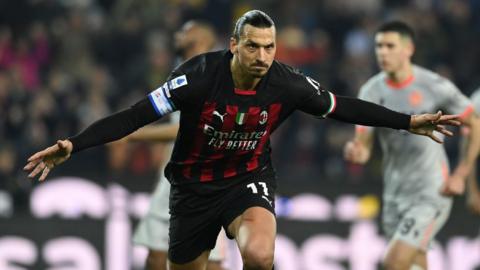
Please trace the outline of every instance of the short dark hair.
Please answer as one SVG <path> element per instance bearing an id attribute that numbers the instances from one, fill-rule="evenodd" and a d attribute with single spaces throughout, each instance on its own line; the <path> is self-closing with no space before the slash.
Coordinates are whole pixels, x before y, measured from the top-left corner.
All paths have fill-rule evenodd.
<path id="1" fill-rule="evenodd" d="M 236 22 L 234 30 L 232 35 L 237 41 L 239 40 L 244 28 L 246 24 L 248 24 L 255 27 L 262 28 L 269 28 L 275 25 L 273 21 L 265 12 L 258 10 L 250 10 L 242 15 Z"/>
<path id="2" fill-rule="evenodd" d="M 400 34 L 400 36 L 410 38 L 413 42 L 415 38 L 415 34 L 413 29 L 407 24 L 401 21 L 392 21 L 384 24 L 380 26 L 376 33 L 393 32 Z"/>

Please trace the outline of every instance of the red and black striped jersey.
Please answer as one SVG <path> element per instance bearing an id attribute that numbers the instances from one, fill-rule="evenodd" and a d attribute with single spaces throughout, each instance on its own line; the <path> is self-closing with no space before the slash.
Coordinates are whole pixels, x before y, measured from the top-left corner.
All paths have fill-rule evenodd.
<path id="1" fill-rule="evenodd" d="M 172 185 L 187 187 L 198 193 L 220 190 L 236 184 L 247 178 L 265 177 L 274 173 L 270 158 L 270 136 L 283 121 L 296 109 L 322 118 L 328 115 L 330 118 L 349 123 L 398 129 L 409 129 L 411 120 L 410 115 L 399 113 L 373 103 L 347 97 L 335 96 L 321 87 L 317 82 L 285 64 L 274 61 L 266 75 L 260 80 L 255 89 L 235 89 L 230 68 L 230 61 L 233 56 L 229 51 L 220 51 L 201 55 L 191 59 L 173 71 L 167 82 L 131 107 L 96 121 L 80 133 L 69 138 L 73 146 L 72 153 L 119 139 L 173 111 L 180 110 L 180 127 L 172 156 L 165 173 Z"/>
<path id="2" fill-rule="evenodd" d="M 234 179 L 241 179 L 257 172 L 261 169 L 271 168 L 270 151 L 270 136 L 291 113 L 297 109 L 319 117 L 324 117 L 335 109 L 335 96 L 321 87 L 315 80 L 303 75 L 295 69 L 279 62 L 274 61 L 270 69 L 257 85 L 255 89 L 235 89 L 230 68 L 231 53 L 226 50 L 199 55 L 181 65 L 174 70 L 165 84 L 150 93 L 149 98 L 159 116 L 180 109 L 180 127 L 171 159 L 164 173 L 173 185 L 180 185 L 194 183 L 208 183 L 213 182 L 220 186 L 228 185 L 227 181 Z"/>

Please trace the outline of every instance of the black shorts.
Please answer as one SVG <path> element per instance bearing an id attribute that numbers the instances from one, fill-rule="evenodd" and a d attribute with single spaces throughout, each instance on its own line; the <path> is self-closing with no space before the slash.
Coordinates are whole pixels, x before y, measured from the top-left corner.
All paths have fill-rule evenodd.
<path id="1" fill-rule="evenodd" d="M 274 214 L 274 195 L 276 186 L 274 170 L 266 169 L 256 174 L 252 174 L 251 177 L 243 178 L 240 182 L 230 186 L 223 190 L 208 194 L 199 194 L 193 191 L 191 187 L 171 186 L 170 203 L 170 209 L 171 215 L 169 233 L 169 245 L 168 256 L 170 261 L 177 264 L 184 264 L 193 260 L 206 250 L 212 250 L 215 246 L 217 238 L 222 226 L 230 239 L 232 236 L 228 234 L 228 225 L 248 208 L 256 206 L 262 207 Z"/>

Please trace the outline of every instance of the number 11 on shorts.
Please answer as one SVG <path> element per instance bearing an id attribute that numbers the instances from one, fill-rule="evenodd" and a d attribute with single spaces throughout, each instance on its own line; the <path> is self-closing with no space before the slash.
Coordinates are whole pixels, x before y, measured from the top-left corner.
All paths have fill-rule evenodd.
<path id="1" fill-rule="evenodd" d="M 268 197 L 269 195 L 268 188 L 265 182 L 259 182 L 257 183 L 251 183 L 247 185 L 247 189 L 248 187 L 252 192 L 254 194 L 259 194 L 259 189 L 256 184 L 258 184 L 262 190 L 263 192 L 264 193 L 260 196 L 264 199 L 272 206 L 272 202 Z"/>
<path id="2" fill-rule="evenodd" d="M 266 197 L 267 196 L 269 195 L 267 186 L 265 182 L 258 182 L 258 186 L 259 184 L 263 189 L 263 193 Z M 247 188 L 250 188 L 254 194 L 258 194 L 258 190 L 256 185 L 254 184 L 256 183 L 251 183 L 247 185 Z"/>

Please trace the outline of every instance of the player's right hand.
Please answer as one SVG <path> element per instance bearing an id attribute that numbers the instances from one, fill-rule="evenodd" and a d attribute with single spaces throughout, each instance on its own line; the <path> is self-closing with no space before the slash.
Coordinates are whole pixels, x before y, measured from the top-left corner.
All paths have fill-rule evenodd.
<path id="1" fill-rule="evenodd" d="M 28 162 L 23 169 L 26 171 L 31 171 L 28 177 L 33 178 L 41 172 L 42 172 L 39 178 L 40 181 L 43 181 L 51 170 L 57 165 L 61 164 L 69 158 L 73 149 L 73 144 L 68 140 L 58 140 L 56 144 L 34 154 L 28 158 Z"/>
<path id="2" fill-rule="evenodd" d="M 443 115 L 441 111 L 439 111 L 435 114 L 428 114 L 412 115 L 410 125 L 408 131 L 414 134 L 421 135 L 429 137 L 433 140 L 438 143 L 443 143 L 443 141 L 435 135 L 434 130 L 444 135 L 449 136 L 454 136 L 452 132 L 446 129 L 446 126 L 461 126 L 460 115 Z"/>
<path id="3" fill-rule="evenodd" d="M 355 140 L 352 140 L 347 142 L 344 148 L 344 159 L 347 161 L 357 164 L 365 164 L 368 160 L 370 155 L 370 151 L 363 145 L 359 142 Z"/>

